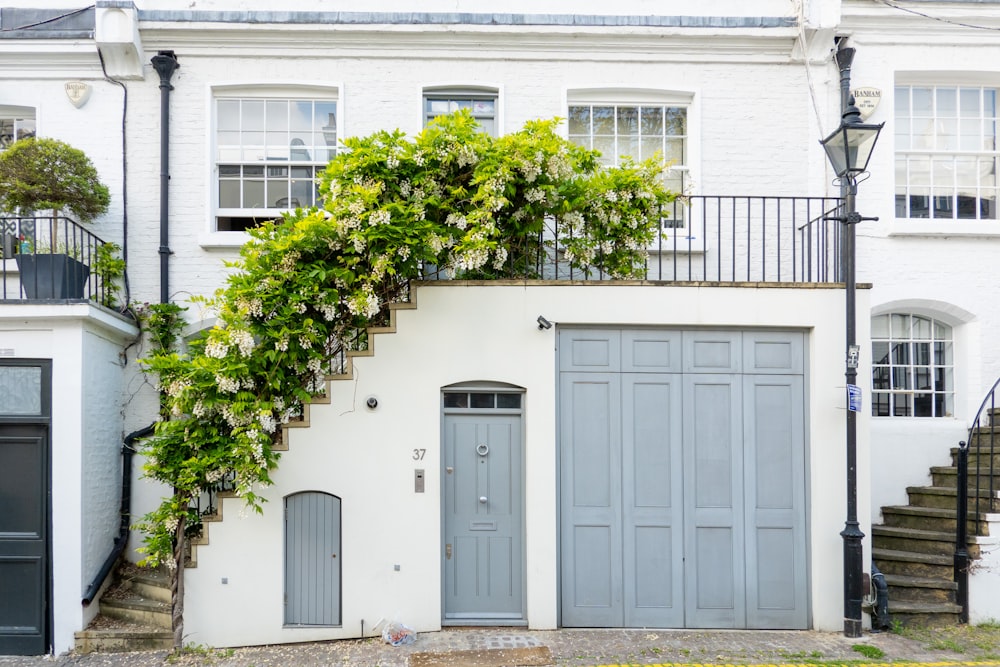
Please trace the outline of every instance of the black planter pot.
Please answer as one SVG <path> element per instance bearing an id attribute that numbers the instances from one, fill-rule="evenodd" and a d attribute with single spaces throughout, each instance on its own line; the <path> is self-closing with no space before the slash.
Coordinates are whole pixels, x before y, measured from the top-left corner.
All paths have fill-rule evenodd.
<path id="1" fill-rule="evenodd" d="M 89 266 L 65 254 L 17 254 L 16 260 L 20 274 L 21 283 L 28 299 L 83 299 L 85 285 L 89 276 L 90 270 Z"/>

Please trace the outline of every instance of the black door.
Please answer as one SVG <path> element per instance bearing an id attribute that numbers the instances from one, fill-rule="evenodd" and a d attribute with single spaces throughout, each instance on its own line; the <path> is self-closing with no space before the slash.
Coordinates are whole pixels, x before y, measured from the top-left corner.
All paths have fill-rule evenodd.
<path id="1" fill-rule="evenodd" d="M 0 504 L 0 655 L 36 655 L 48 652 L 50 644 L 50 604 L 50 455 L 48 413 L 49 399 L 48 364 L 14 365 L 7 362 L 0 366 Z M 25 401 L 25 393 L 36 393 L 37 397 Z M 18 398 L 12 398 L 10 391 L 18 391 Z"/>

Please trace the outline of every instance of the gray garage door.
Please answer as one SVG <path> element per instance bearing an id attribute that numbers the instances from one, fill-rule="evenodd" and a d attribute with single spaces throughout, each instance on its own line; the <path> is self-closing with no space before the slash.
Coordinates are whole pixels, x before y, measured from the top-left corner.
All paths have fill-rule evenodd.
<path id="1" fill-rule="evenodd" d="M 562 625 L 573 627 L 804 628 L 808 627 L 806 557 L 804 433 L 804 336 L 797 332 L 767 332 L 568 329 L 559 332 L 560 396 L 560 525 Z"/>

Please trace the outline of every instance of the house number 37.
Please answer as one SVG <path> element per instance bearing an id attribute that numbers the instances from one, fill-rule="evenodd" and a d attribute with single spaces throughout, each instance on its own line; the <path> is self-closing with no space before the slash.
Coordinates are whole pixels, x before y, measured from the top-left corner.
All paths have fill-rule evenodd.
<path id="1" fill-rule="evenodd" d="M 417 449 L 413 449 L 412 460 L 419 461 L 424 459 L 426 452 L 426 448 L 421 448 Z"/>

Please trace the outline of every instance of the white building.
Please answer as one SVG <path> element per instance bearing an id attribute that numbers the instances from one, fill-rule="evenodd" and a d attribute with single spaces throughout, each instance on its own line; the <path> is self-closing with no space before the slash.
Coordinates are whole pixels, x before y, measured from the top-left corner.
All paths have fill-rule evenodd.
<path id="1" fill-rule="evenodd" d="M 469 105 L 487 130 L 503 134 L 537 117 L 567 117 L 566 136 L 612 154 L 658 148 L 674 159 L 673 185 L 693 196 L 682 227 L 668 229 L 654 257 L 682 270 L 644 284 L 421 284 L 411 307 L 394 311 L 394 332 L 374 335 L 373 354 L 352 358 L 352 377 L 331 382 L 330 403 L 311 406 L 307 427 L 291 431 L 262 516 L 240 518 L 239 499 L 225 498 L 186 572 L 186 632 L 194 642 L 223 646 L 358 637 L 380 618 L 397 615 L 422 632 L 450 624 L 635 627 L 843 628 L 841 532 L 845 517 L 844 295 L 822 213 L 839 194 L 819 141 L 840 123 L 840 73 L 832 57 L 839 44 L 856 48 L 851 85 L 878 93 L 868 122 L 886 123 L 857 202 L 867 221 L 858 231 L 858 324 L 863 409 L 858 419 L 858 504 L 868 566 L 881 506 L 906 504 L 906 486 L 927 484 L 929 467 L 946 464 L 1000 370 L 990 253 L 996 241 L 996 62 L 997 24 L 994 2 L 771 0 L 712 3 L 711 13 L 686 2 L 577 3 L 570 15 L 556 2 L 510 2 L 494 13 L 464 0 L 412 4 L 383 0 L 358 11 L 347 3 L 208 0 L 177 10 L 168 3 L 106 0 L 78 12 L 60 0 L 46 0 L 39 9 L 0 9 L 0 125 L 67 140 L 88 153 L 113 191 L 113 207 L 90 230 L 127 248 L 130 301 L 184 300 L 214 291 L 254 219 L 315 202 L 312 180 L 343 138 L 395 127 L 414 134 L 437 110 Z M 44 610 L 0 604 L 0 625 L 22 628 L 0 638 L 0 653 L 64 651 L 97 611 L 80 605 L 119 533 L 117 463 L 122 437 L 155 419 L 156 398 L 131 366 L 134 325 L 98 306 L 22 299 L 14 260 L 5 258 L 0 322 L 0 471 L 32 465 L 41 486 L 21 489 L 22 517 L 49 517 L 29 554 L 37 588 L 23 588 L 25 564 L 0 568 L 0 600 L 43 598 Z M 311 576 L 290 557 L 319 532 L 320 521 L 330 538 L 314 548 L 336 554 Z M 997 616 L 988 569 L 972 578 L 972 619 Z M 42 368 L 38 406 L 27 413 L 16 400 L 26 368 Z M 136 479 L 129 500 L 133 516 L 152 509 L 163 490 Z M 36 458 L 2 444 L 27 424 L 43 433 Z M 160 243 L 161 147 L 169 154 L 167 244 Z M 164 85 L 150 62 L 157 54 L 180 65 Z M 0 561 L 21 558 L 22 539 L 0 542 Z M 78 81 L 90 96 L 77 108 L 64 90 Z M 52 489 L 49 507 L 30 505 L 39 488 Z M 161 142 L 163 100 L 169 108 L 169 131 Z M 196 330 L 211 314 L 188 312 Z M 314 527 L 297 531 L 288 514 Z M 310 577 L 333 574 L 323 588 Z"/>

